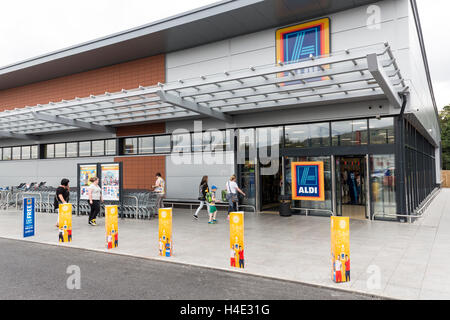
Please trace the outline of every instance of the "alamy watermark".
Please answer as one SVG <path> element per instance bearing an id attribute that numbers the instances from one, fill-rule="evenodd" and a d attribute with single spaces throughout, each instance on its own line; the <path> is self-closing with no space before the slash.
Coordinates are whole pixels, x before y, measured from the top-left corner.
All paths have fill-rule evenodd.
<path id="1" fill-rule="evenodd" d="M 81 270 L 79 266 L 75 265 L 69 265 L 66 270 L 66 274 L 67 274 L 71 275 L 67 278 L 66 285 L 67 289 L 72 290 L 77 290 L 81 289 Z"/>

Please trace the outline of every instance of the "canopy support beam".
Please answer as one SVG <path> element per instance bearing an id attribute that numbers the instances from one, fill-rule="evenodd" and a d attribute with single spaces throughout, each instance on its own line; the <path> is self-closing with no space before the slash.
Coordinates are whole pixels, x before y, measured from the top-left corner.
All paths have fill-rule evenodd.
<path id="1" fill-rule="evenodd" d="M 383 91 L 391 104 L 396 108 L 399 109 L 401 108 L 402 104 L 401 100 L 397 92 L 394 88 L 385 72 L 382 66 L 381 68 L 379 62 L 377 54 L 368 54 L 367 57 L 368 69 Z"/>
<path id="2" fill-rule="evenodd" d="M 219 111 L 206 107 L 200 105 L 196 103 L 163 91 L 164 90 L 160 90 L 155 93 L 160 97 L 160 99 L 163 101 L 182 108 L 186 110 L 192 111 L 197 113 L 203 115 L 223 121 L 232 124 L 233 120 L 231 116 Z"/>
<path id="3" fill-rule="evenodd" d="M 7 138 L 17 139 L 26 140 L 33 140 L 37 141 L 41 138 L 40 137 L 35 135 L 21 134 L 5 131 L 0 131 L 0 137 Z"/>
<path id="4" fill-rule="evenodd" d="M 110 133 L 114 133 L 116 129 L 109 127 L 105 126 L 77 120 L 67 118 L 38 112 L 32 112 L 33 117 L 37 120 L 45 121 L 47 122 L 56 123 L 72 127 L 76 127 L 96 131 L 106 132 Z"/>

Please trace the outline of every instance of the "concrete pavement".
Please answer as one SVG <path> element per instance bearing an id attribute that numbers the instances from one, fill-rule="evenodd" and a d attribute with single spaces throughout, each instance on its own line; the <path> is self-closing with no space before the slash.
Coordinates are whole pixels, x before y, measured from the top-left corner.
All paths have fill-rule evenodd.
<path id="1" fill-rule="evenodd" d="M 391 222 L 350 220 L 350 246 L 352 266 L 351 274 L 352 280 L 348 283 L 334 284 L 330 278 L 330 226 L 328 218 L 307 216 L 281 217 L 277 215 L 245 213 L 245 225 L 246 267 L 244 271 L 228 267 L 229 226 L 221 210 L 218 225 L 208 225 L 206 210 L 202 211 L 199 221 L 193 220 L 189 210 L 174 209 L 173 233 L 174 247 L 174 256 L 170 258 L 158 257 L 157 220 L 133 220 L 127 219 L 119 221 L 119 248 L 108 252 L 112 254 L 120 254 L 231 271 L 340 289 L 401 299 L 450 299 L 450 213 L 446 209 L 450 204 L 450 189 L 443 189 L 435 198 L 422 219 L 413 224 Z M 97 227 L 87 226 L 87 217 L 73 217 L 73 242 L 69 244 L 57 244 L 56 214 L 37 214 L 37 236 L 24 240 L 107 252 L 104 245 L 104 222 L 101 218 Z M 22 216 L 16 212 L 2 212 L 0 214 L 0 238 L 21 239 Z"/>

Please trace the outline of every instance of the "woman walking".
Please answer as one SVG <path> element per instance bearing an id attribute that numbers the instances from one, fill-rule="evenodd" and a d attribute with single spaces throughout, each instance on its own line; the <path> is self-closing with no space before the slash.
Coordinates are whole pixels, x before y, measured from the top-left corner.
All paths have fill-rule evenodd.
<path id="1" fill-rule="evenodd" d="M 203 176 L 199 186 L 199 195 L 198 200 L 200 200 L 200 204 L 193 216 L 197 221 L 198 219 L 198 214 L 203 207 L 204 204 L 206 203 L 208 214 L 209 212 L 209 205 L 206 201 L 206 195 L 209 191 L 208 182 L 208 176 L 204 175 L 206 176 Z"/>
<path id="2" fill-rule="evenodd" d="M 154 190 L 157 195 L 156 206 L 156 216 L 159 212 L 159 209 L 164 207 L 163 199 L 165 194 L 165 182 L 161 175 L 162 174 L 158 172 L 156 175 L 157 180 L 156 181 L 154 187 L 153 185 Z"/>
<path id="3" fill-rule="evenodd" d="M 238 196 L 238 192 L 244 196 L 245 196 L 245 194 L 238 186 L 236 182 L 236 176 L 232 174 L 229 181 L 227 181 L 226 186 L 226 193 L 227 191 L 226 197 L 229 204 L 227 220 L 229 220 L 229 216 L 230 212 L 237 211 Z"/>
<path id="4" fill-rule="evenodd" d="M 89 216 L 89 225 L 97 226 L 96 225 L 96 218 L 100 211 L 100 202 L 103 202 L 102 192 L 100 187 L 98 186 L 99 181 L 98 177 L 92 177 L 88 180 L 92 183 L 91 184 L 88 189 L 89 203 L 91 208 Z"/>

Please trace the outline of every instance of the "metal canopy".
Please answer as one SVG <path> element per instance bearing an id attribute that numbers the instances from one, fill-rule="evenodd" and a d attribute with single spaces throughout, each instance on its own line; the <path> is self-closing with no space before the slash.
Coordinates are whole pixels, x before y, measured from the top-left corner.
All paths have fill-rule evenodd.
<path id="1" fill-rule="evenodd" d="M 135 89 L 59 102 L 0 112 L 0 136 L 22 138 L 62 131 L 83 129 L 112 132 L 116 126 L 135 124 L 146 122 L 157 122 L 190 117 L 194 118 L 209 117 L 231 123 L 235 114 L 284 108 L 379 99 L 388 99 L 394 107 L 400 108 L 401 104 L 399 94 L 408 90 L 389 46 L 385 43 L 368 47 L 347 50 L 322 57 L 314 57 L 285 64 L 281 63 L 267 66 L 253 67 L 190 79 L 186 79 L 150 87 L 140 87 Z"/>

